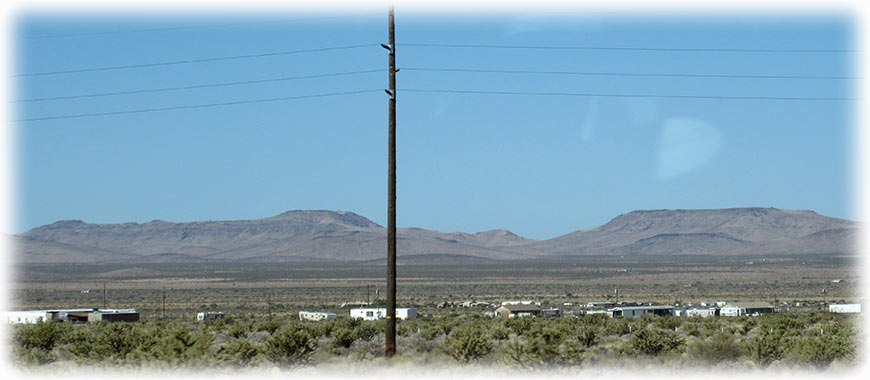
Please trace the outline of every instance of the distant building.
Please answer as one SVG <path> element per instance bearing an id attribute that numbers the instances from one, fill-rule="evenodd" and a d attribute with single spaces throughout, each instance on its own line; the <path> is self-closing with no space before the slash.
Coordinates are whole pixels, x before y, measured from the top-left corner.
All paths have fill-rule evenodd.
<path id="1" fill-rule="evenodd" d="M 343 308 L 347 307 L 354 308 L 368 307 L 370 304 L 366 302 L 358 301 L 354 302 L 347 302 L 343 303 L 340 307 Z"/>
<path id="2" fill-rule="evenodd" d="M 710 317 L 718 315 L 718 308 L 709 308 L 703 309 L 691 308 L 693 309 L 688 309 L 684 311 L 684 315 L 688 317 L 696 316 L 701 317 Z"/>
<path id="3" fill-rule="evenodd" d="M 214 312 L 211 311 L 207 312 L 198 312 L 197 315 L 197 321 L 206 322 L 215 321 L 213 320 L 222 319 L 226 316 L 223 312 Z"/>
<path id="4" fill-rule="evenodd" d="M 95 309 L 88 317 L 88 322 L 97 322 L 101 321 L 116 322 L 134 322 L 139 321 L 139 313 L 134 309 Z"/>
<path id="5" fill-rule="evenodd" d="M 829 304 L 829 312 L 834 313 L 861 313 L 861 304 Z"/>
<path id="6" fill-rule="evenodd" d="M 299 319 L 303 321 L 312 321 L 331 320 L 336 318 L 338 316 L 334 313 L 326 312 L 317 312 L 299 311 Z"/>
<path id="7" fill-rule="evenodd" d="M 32 311 L 9 311 L 2 314 L 7 323 L 20 324 L 35 324 L 41 322 L 45 322 L 50 320 L 45 310 L 36 310 Z"/>
<path id="8" fill-rule="evenodd" d="M 540 306 L 540 302 L 536 302 L 528 300 L 523 300 L 521 301 L 504 301 L 500 304 L 503 305 L 536 305 Z"/>
<path id="9" fill-rule="evenodd" d="M 386 308 L 358 308 L 350 310 L 350 317 L 366 320 L 374 320 L 386 318 L 387 312 Z M 417 318 L 417 310 L 414 308 L 396 308 L 396 318 L 402 319 Z"/>
<path id="10" fill-rule="evenodd" d="M 57 321 L 88 322 L 108 321 L 112 322 L 121 321 L 139 321 L 139 313 L 134 309 L 82 309 L 57 309 L 41 310 L 19 311 L 12 311 L 4 313 L 5 320 L 9 323 L 20 323 L 31 324 L 40 322 Z"/>
<path id="11" fill-rule="evenodd" d="M 639 318 L 646 314 L 658 316 L 675 316 L 675 306 L 667 306 L 651 305 L 649 306 L 635 306 L 617 307 L 608 309 L 607 313 L 614 318 L 622 317 L 631 318 Z"/>
<path id="12" fill-rule="evenodd" d="M 494 310 L 494 314 L 499 317 L 533 316 L 537 316 L 541 314 L 541 309 L 537 305 L 533 304 L 504 304 Z"/>
<path id="13" fill-rule="evenodd" d="M 616 306 L 616 304 L 612 302 L 605 301 L 602 301 L 598 302 L 589 302 L 585 304 L 585 307 L 590 308 L 612 308 Z"/>
<path id="14" fill-rule="evenodd" d="M 774 312 L 774 306 L 767 302 L 734 302 L 732 303 L 728 303 L 720 307 L 720 316 L 740 316 L 745 315 L 750 316 L 754 316 L 766 314 L 770 314 Z"/>
<path id="15" fill-rule="evenodd" d="M 562 311 L 559 309 L 555 308 L 551 308 L 549 309 L 545 309 L 541 310 L 541 316 L 546 317 L 561 318 L 562 316 Z"/>

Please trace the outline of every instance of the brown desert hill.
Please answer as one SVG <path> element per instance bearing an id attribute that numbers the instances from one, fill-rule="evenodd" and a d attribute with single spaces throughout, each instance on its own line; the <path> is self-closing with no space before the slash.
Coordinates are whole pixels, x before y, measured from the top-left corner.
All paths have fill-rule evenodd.
<path id="1" fill-rule="evenodd" d="M 854 249 L 849 238 L 858 229 L 858 224 L 851 221 L 823 216 L 811 211 L 798 211 L 769 208 L 734 208 L 730 209 L 691 210 L 663 210 L 635 211 L 618 216 L 602 226 L 592 229 L 579 231 L 541 242 L 529 244 L 528 248 L 559 255 L 612 254 L 712 254 L 747 253 L 765 254 L 780 253 L 849 253 Z M 787 249 L 811 241 L 816 242 L 810 247 L 793 252 Z"/>
<path id="2" fill-rule="evenodd" d="M 523 238 L 505 230 L 493 230 L 471 234 L 460 232 L 447 233 L 416 228 L 398 228 L 398 255 L 408 263 L 447 262 L 452 257 L 461 262 L 473 263 L 489 260 L 522 259 L 572 255 L 771 254 L 854 253 L 858 223 L 824 216 L 811 211 L 796 211 L 767 208 L 736 208 L 712 210 L 666 210 L 636 211 L 621 215 L 600 227 L 579 231 L 544 241 Z M 363 261 L 380 260 L 385 256 L 386 232 L 382 226 L 351 212 L 317 210 L 311 211 L 295 210 L 264 219 L 173 223 L 162 221 L 116 224 L 91 224 L 80 221 L 61 221 L 13 236 L 17 258 L 20 262 L 125 263 L 222 261 L 227 262 L 276 262 Z"/>
<path id="3" fill-rule="evenodd" d="M 24 262 L 166 262 L 217 261 L 279 261 L 372 260 L 383 257 L 386 245 L 386 230 L 381 226 L 353 212 L 317 210 L 313 211 L 297 210 L 258 220 L 216 221 L 173 223 L 156 220 L 148 223 L 90 224 L 80 221 L 61 221 L 34 229 L 15 237 L 19 259 Z M 476 234 L 448 233 L 411 228 L 398 230 L 399 255 L 456 254 L 493 259 L 529 258 L 539 254 L 522 249 L 512 250 L 508 246 L 532 242 L 506 231 L 493 231 Z M 53 246 L 68 246 L 67 251 Z"/>

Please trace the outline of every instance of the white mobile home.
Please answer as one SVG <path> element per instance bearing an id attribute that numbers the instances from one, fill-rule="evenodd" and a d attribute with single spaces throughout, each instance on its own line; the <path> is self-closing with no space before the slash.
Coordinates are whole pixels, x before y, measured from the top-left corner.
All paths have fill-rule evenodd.
<path id="1" fill-rule="evenodd" d="M 17 311 L 11 311 L 3 313 L 7 322 L 12 323 L 34 324 L 40 321 L 46 322 L 51 321 L 92 322 L 97 322 L 102 320 L 111 321 L 137 321 L 140 315 L 133 309 L 118 310 L 116 309 L 98 309 L 84 308 L 82 309 L 60 309 Z"/>
<path id="2" fill-rule="evenodd" d="M 834 313 L 861 313 L 861 304 L 829 304 L 829 312 Z"/>
<path id="3" fill-rule="evenodd" d="M 627 307 L 617 307 L 610 309 L 607 311 L 610 316 L 614 318 L 621 317 L 634 318 L 638 318 L 646 314 L 658 316 L 675 316 L 675 308 L 672 306 L 629 306 Z"/>
<path id="4" fill-rule="evenodd" d="M 386 308 L 359 308 L 355 309 L 351 309 L 350 314 L 351 318 L 355 318 L 367 320 L 374 320 L 386 318 L 387 313 Z M 415 308 L 396 308 L 396 317 L 399 319 L 417 318 L 417 312 Z"/>
<path id="5" fill-rule="evenodd" d="M 685 310 L 685 315 L 688 317 L 696 316 L 701 317 L 707 317 L 716 316 L 717 309 L 713 308 L 701 309 L 694 308 Z"/>
<path id="6" fill-rule="evenodd" d="M 312 321 L 331 320 L 336 318 L 338 316 L 334 313 L 326 312 L 317 312 L 299 311 L 299 319 L 303 321 Z"/>
<path id="7" fill-rule="evenodd" d="M 774 307 L 772 304 L 765 302 L 734 302 L 722 306 L 720 310 L 720 316 L 740 316 L 744 315 L 751 316 L 755 316 L 765 314 L 769 314 L 774 312 Z"/>
<path id="8" fill-rule="evenodd" d="M 46 322 L 50 320 L 49 312 L 45 310 L 35 310 L 31 311 L 12 311 L 4 312 L 4 318 L 7 323 L 22 324 L 35 324 L 41 321 Z"/>
<path id="9" fill-rule="evenodd" d="M 197 315 L 197 321 L 205 322 L 209 322 L 214 320 L 221 319 L 225 317 L 225 314 L 222 312 L 198 312 Z"/>

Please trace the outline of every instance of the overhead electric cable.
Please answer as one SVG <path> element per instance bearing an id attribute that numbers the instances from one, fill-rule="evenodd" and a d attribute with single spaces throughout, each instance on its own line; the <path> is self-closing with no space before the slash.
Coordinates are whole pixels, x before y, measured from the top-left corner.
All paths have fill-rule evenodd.
<path id="1" fill-rule="evenodd" d="M 554 92 L 534 92 L 512 91 L 488 91 L 466 90 L 428 89 L 399 89 L 400 92 L 441 93 L 474 94 L 507 95 L 561 96 L 590 97 L 608 97 L 631 98 L 665 98 L 688 99 L 720 99 L 743 100 L 773 100 L 796 101 L 840 101 L 857 100 L 853 98 L 839 97 L 789 97 L 767 96 L 729 96 L 707 95 L 679 95 L 645 94 L 625 94 L 603 93 L 576 93 Z"/>
<path id="2" fill-rule="evenodd" d="M 330 51 L 352 49 L 365 47 L 378 46 L 375 44 L 360 44 L 345 46 L 320 48 L 288 51 L 283 51 L 243 55 L 217 57 L 183 60 L 151 63 L 89 68 L 31 73 L 15 75 L 12 77 L 25 77 L 77 73 L 138 68 L 164 66 L 186 64 L 229 60 L 233 60 L 265 57 L 287 55 Z"/>
<path id="3" fill-rule="evenodd" d="M 346 72 L 301 76 L 273 78 L 254 80 L 216 83 L 185 86 L 134 90 L 74 95 L 25 99 L 14 101 L 19 103 L 58 100 L 99 97 L 159 92 L 208 88 L 230 86 L 265 83 L 296 80 L 350 75 L 367 73 L 382 72 L 386 69 L 374 69 L 372 70 L 367 70 Z"/>
<path id="4" fill-rule="evenodd" d="M 672 48 L 650 47 L 626 46 L 552 46 L 530 45 L 496 45 L 474 44 L 452 44 L 430 43 L 403 43 L 397 45 L 411 47 L 432 47 L 455 48 L 477 48 L 500 49 L 529 49 L 552 50 L 602 50 L 625 51 L 655 51 L 678 52 L 736 52 L 759 53 L 847 53 L 856 52 L 856 50 L 848 49 L 776 49 L 770 48 L 766 49 L 744 48 Z"/>
<path id="5" fill-rule="evenodd" d="M 402 70 L 409 71 L 452 72 L 489 73 L 520 74 L 566 75 L 595 76 L 617 76 L 640 77 L 678 77 L 701 78 L 738 78 L 761 79 L 857 79 L 856 77 L 846 76 L 802 75 L 752 75 L 730 74 L 694 74 L 672 73 L 640 73 L 606 72 L 566 71 L 513 70 L 479 69 L 453 68 L 432 68 L 410 67 L 402 67 Z"/>
<path id="6" fill-rule="evenodd" d="M 368 90 L 363 90 L 321 94 L 286 97 L 260 99 L 204 104 L 176 106 L 144 109 L 80 114 L 39 117 L 14 120 L 12 122 L 21 122 L 51 120 L 104 116 L 126 114 L 155 112 L 177 110 L 204 108 L 236 105 L 258 103 L 285 101 L 300 99 L 324 97 L 357 94 L 371 92 L 380 92 L 384 90 L 380 89 L 370 89 Z"/>

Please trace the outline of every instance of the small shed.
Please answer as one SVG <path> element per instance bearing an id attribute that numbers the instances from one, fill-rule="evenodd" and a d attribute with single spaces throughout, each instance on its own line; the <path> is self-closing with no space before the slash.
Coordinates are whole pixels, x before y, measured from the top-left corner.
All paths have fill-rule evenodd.
<path id="1" fill-rule="evenodd" d="M 494 314 L 499 317 L 506 317 L 529 316 L 537 316 L 541 314 L 541 309 L 537 305 L 531 304 L 510 304 L 504 305 L 504 304 L 494 310 Z"/>

